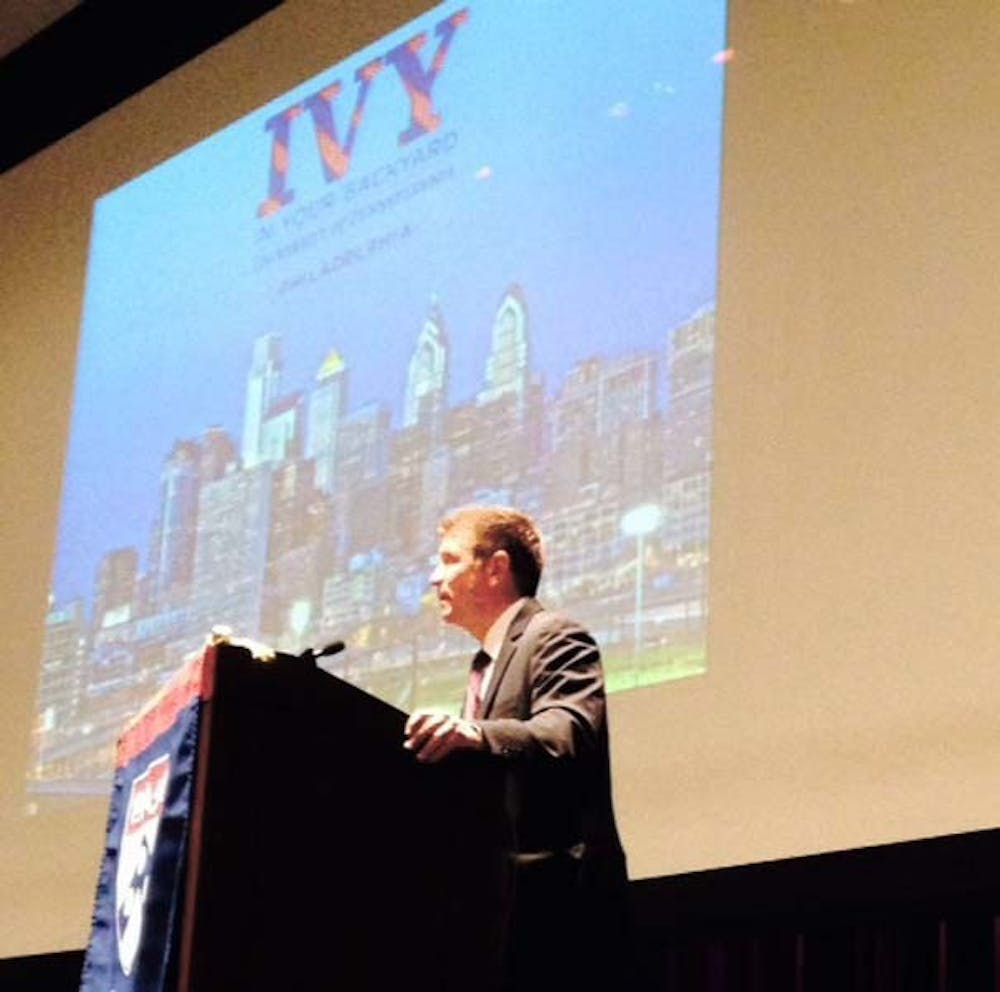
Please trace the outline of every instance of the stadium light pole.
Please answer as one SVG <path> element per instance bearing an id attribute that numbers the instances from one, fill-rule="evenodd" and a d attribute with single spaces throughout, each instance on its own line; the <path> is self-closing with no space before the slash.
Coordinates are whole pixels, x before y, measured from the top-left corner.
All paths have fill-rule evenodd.
<path id="1" fill-rule="evenodd" d="M 659 527 L 663 519 L 663 512 L 658 505 L 649 503 L 640 505 L 627 512 L 622 518 L 620 525 L 622 533 L 628 537 L 636 537 L 636 575 L 633 656 L 638 658 L 641 643 L 644 590 L 644 549 L 646 537 Z"/>

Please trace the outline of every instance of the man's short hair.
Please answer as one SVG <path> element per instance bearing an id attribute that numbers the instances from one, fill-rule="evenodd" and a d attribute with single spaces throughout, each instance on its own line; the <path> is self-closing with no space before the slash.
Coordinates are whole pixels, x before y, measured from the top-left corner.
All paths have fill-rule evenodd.
<path id="1" fill-rule="evenodd" d="M 470 526 L 474 536 L 474 557 L 485 560 L 501 549 L 506 552 L 511 564 L 511 571 L 518 593 L 523 596 L 534 596 L 538 587 L 544 562 L 541 534 L 534 520 L 525 513 L 509 507 L 473 505 L 456 510 L 445 517 L 439 525 L 439 533 L 443 535 L 459 526 Z"/>

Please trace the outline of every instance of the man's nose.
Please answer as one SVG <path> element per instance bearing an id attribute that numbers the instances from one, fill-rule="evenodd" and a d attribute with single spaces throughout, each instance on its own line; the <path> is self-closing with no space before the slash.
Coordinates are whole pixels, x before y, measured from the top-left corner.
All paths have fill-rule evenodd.
<path id="1" fill-rule="evenodd" d="M 436 564 L 429 575 L 428 582 L 429 586 L 438 586 L 442 581 L 441 568 L 440 564 Z"/>

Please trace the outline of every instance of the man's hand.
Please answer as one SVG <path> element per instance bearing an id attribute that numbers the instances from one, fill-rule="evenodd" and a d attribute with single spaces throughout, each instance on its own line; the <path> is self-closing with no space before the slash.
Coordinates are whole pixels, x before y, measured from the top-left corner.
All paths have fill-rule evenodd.
<path id="1" fill-rule="evenodd" d="M 409 718 L 405 727 L 404 748 L 413 751 L 420 762 L 437 762 L 455 750 L 471 749 L 480 750 L 486 746 L 479 725 L 442 712 L 428 711 L 415 711 Z"/>

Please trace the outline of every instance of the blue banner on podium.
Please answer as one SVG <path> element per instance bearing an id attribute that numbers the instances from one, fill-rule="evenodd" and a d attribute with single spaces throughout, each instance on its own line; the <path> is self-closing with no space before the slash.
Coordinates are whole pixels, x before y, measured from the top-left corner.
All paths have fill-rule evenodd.
<path id="1" fill-rule="evenodd" d="M 81 992 L 164 992 L 175 988 L 180 949 L 194 781 L 201 718 L 213 667 L 211 654 L 191 660 L 126 729 L 118 743 L 104 855 L 99 874 L 91 932 L 82 973 Z"/>

